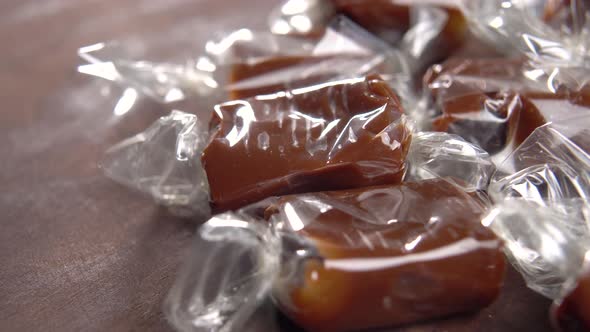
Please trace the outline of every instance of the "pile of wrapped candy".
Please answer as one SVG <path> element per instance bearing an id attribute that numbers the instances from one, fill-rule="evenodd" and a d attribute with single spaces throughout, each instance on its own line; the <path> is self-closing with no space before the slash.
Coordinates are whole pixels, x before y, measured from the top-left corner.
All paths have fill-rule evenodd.
<path id="1" fill-rule="evenodd" d="M 579 0 L 289 0 L 272 11 L 269 31 L 236 30 L 208 43 L 182 65 L 109 58 L 109 44 L 80 48 L 80 56 L 89 62 L 79 71 L 107 78 L 133 88 L 165 104 L 194 96 L 207 103 L 209 118 L 174 110 L 144 131 L 108 149 L 102 166 L 109 177 L 149 195 L 175 212 L 206 220 L 198 229 L 192 253 L 166 301 L 165 310 L 170 322 L 180 331 L 239 331 L 268 298 L 294 323 L 308 331 L 352 331 L 400 325 L 482 309 L 494 301 L 501 290 L 508 259 L 533 290 L 554 300 L 551 316 L 556 328 L 567 330 L 590 330 L 590 194 L 590 2 Z"/>

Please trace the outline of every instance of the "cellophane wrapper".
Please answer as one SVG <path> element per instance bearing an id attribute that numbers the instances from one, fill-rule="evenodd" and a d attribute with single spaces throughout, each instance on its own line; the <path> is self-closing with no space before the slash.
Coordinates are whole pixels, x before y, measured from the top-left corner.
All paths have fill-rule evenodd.
<path id="1" fill-rule="evenodd" d="M 566 67 L 590 66 L 590 19 L 590 6 L 587 1 L 581 0 L 564 1 L 544 0 L 526 1 L 522 0 L 477 0 L 473 1 L 464 1 L 464 7 L 475 31 L 482 37 L 506 50 L 517 50 L 539 64 Z"/>
<path id="2" fill-rule="evenodd" d="M 486 40 L 497 49 L 505 52 L 505 57 L 485 57 L 473 58 L 457 57 L 431 67 L 424 79 L 424 100 L 419 105 L 423 108 L 418 128 L 425 130 L 443 131 L 459 135 L 490 153 L 496 163 L 500 163 L 530 135 L 537 127 L 569 117 L 572 112 L 587 111 L 590 106 L 588 47 L 588 18 L 590 10 L 586 1 L 476 1 L 462 1 L 461 8 L 476 35 Z"/>
<path id="3" fill-rule="evenodd" d="M 545 124 L 563 121 L 575 115 L 586 113 L 590 110 L 590 85 L 588 81 L 589 69 L 581 67 L 555 67 L 551 65 L 540 66 L 520 56 L 511 58 L 490 58 L 482 59 L 456 58 L 431 68 L 424 79 L 424 94 L 423 105 L 425 110 L 422 114 L 422 129 L 447 132 L 464 137 L 467 141 L 478 145 L 491 154 L 495 162 L 499 164 L 505 159 L 537 128 Z"/>
<path id="4" fill-rule="evenodd" d="M 486 209 L 485 202 L 441 178 L 388 186 L 369 187 L 347 191 L 322 192 L 272 198 L 239 210 L 214 216 L 199 229 L 192 252 L 166 303 L 166 312 L 171 322 L 181 331 L 239 331 L 268 295 L 272 297 L 277 306 L 297 324 L 309 330 L 328 331 L 345 331 L 400 324 L 474 310 L 491 303 L 498 294 L 504 271 L 504 261 L 501 241 L 478 222 Z"/>
<path id="5" fill-rule="evenodd" d="M 170 322 L 180 331 L 239 331 L 253 321 L 271 321 L 273 316 L 259 309 L 269 297 L 294 322 L 310 330 L 342 331 L 400 324 L 477 309 L 493 301 L 502 283 L 504 268 L 502 243 L 480 223 L 489 203 L 479 189 L 486 186 L 494 168 L 488 153 L 458 137 L 443 133 L 416 133 L 410 149 L 407 176 L 403 183 L 345 190 L 271 197 L 243 208 L 215 215 L 199 228 L 186 263 L 166 301 L 165 311 Z M 267 315 L 262 319 L 250 319 L 257 315 Z"/>
<path id="6" fill-rule="evenodd" d="M 151 59 L 149 52 L 133 45 L 115 41 L 90 45 L 79 49 L 78 54 L 86 63 L 78 67 L 79 72 L 115 82 L 125 87 L 131 87 L 163 103 L 172 103 L 192 98 L 207 99 L 210 107 L 223 101 L 281 89 L 291 89 L 325 81 L 354 77 L 375 73 L 399 82 L 408 81 L 408 64 L 405 56 L 373 36 L 345 17 L 334 17 L 321 34 L 306 38 L 276 35 L 266 31 L 258 31 L 245 28 L 231 31 L 221 32 L 203 45 L 192 45 L 193 53 Z M 264 70 L 253 73 L 251 68 L 258 69 L 264 65 Z"/>
<path id="7" fill-rule="evenodd" d="M 371 108 L 352 117 L 345 123 L 342 118 L 318 118 L 313 122 L 287 107 L 276 110 L 302 118 L 297 123 L 297 137 L 309 137 L 308 141 L 301 140 L 301 147 L 290 148 L 293 142 L 292 134 L 276 136 L 275 129 L 259 118 L 261 124 L 257 125 L 255 120 L 247 131 L 239 130 L 239 122 L 230 122 L 227 130 L 216 131 L 217 147 L 209 146 L 211 141 L 207 127 L 200 118 L 192 114 L 176 111 L 160 119 L 145 131 L 114 146 L 108 150 L 101 165 L 108 176 L 118 182 L 152 196 L 157 202 L 170 208 L 174 214 L 208 216 L 210 196 L 209 182 L 218 183 L 240 174 L 238 170 L 231 172 L 226 170 L 232 167 L 245 167 L 251 164 L 264 170 L 265 165 L 257 165 L 256 156 L 270 162 L 278 162 L 287 156 L 284 152 L 289 147 L 291 163 L 277 174 L 266 172 L 257 172 L 266 179 L 282 185 L 277 190 L 275 185 L 269 186 L 267 191 L 257 180 L 251 183 L 260 192 L 255 196 L 259 199 L 289 190 L 321 190 L 357 187 L 363 185 L 395 183 L 400 181 L 419 180 L 443 177 L 467 191 L 484 191 L 495 168 L 488 153 L 458 136 L 435 132 L 413 132 L 412 125 L 403 114 L 391 113 L 398 120 L 385 124 L 376 132 L 367 131 L 364 126 L 375 125 L 380 117 L 389 118 L 379 107 Z M 364 154 L 365 158 L 347 161 L 347 151 L 363 151 L 365 144 L 382 146 L 382 154 Z M 215 151 L 221 149 L 225 161 L 213 160 L 208 175 L 201 164 L 202 152 L 208 147 L 206 152 L 215 157 Z M 343 179 L 335 183 L 326 177 L 333 172 L 332 178 L 345 169 L 356 170 L 362 173 L 350 173 L 355 179 Z M 303 178 L 299 186 L 294 185 L 304 169 L 312 170 L 316 167 L 316 180 L 313 184 Z M 365 178 L 363 174 L 381 174 L 379 182 L 373 177 Z M 317 159 L 312 166 L 307 165 L 311 156 Z M 260 105 L 260 100 L 253 104 L 242 101 L 246 105 Z M 232 110 L 236 102 L 232 102 L 228 107 Z M 384 165 L 389 165 L 392 169 L 383 169 Z M 247 152 L 249 157 L 238 155 Z M 365 80 L 356 80 L 357 85 Z M 321 167 L 329 167 L 322 172 Z M 273 157 L 273 150 L 278 154 Z M 362 165 L 355 166 L 356 161 Z"/>
<path id="8" fill-rule="evenodd" d="M 340 17 L 335 19 L 323 33 L 313 38 L 302 38 L 241 29 L 224 34 L 219 38 L 206 43 L 201 55 L 177 59 L 171 62 L 142 60 L 142 54 L 133 48 L 128 50 L 125 44 L 115 43 L 98 44 L 80 49 L 79 54 L 90 63 L 78 67 L 81 72 L 112 80 L 128 88 L 141 92 L 167 105 L 163 109 L 175 109 L 176 102 L 186 100 L 196 96 L 201 99 L 198 105 L 205 105 L 206 111 L 182 108 L 185 112 L 177 110 L 159 120 L 150 128 L 108 150 L 102 164 L 106 174 L 118 182 L 153 196 L 156 201 L 172 208 L 176 214 L 209 214 L 205 203 L 209 192 L 206 176 L 202 169 L 200 157 L 210 138 L 209 118 L 225 100 L 244 100 L 245 104 L 253 102 L 257 95 L 312 89 L 327 83 L 377 73 L 408 103 L 413 103 L 408 83 L 408 66 L 402 54 L 369 34 L 346 18 Z M 178 154 L 176 150 L 185 150 L 190 145 L 190 154 Z M 364 108 L 357 113 L 367 113 L 376 109 Z M 411 122 L 401 120 L 408 123 L 408 136 L 411 131 Z M 305 130 L 316 130 L 315 125 Z"/>
<path id="9" fill-rule="evenodd" d="M 468 29 L 466 20 L 460 10 L 463 1 L 457 0 L 430 0 L 412 1 L 398 0 L 394 1 L 382 0 L 359 1 L 355 0 L 285 0 L 271 14 L 269 18 L 269 27 L 272 32 L 279 35 L 313 35 L 321 33 L 326 27 L 331 18 L 337 15 L 345 15 L 356 22 L 381 39 L 398 48 L 407 56 L 412 73 L 419 73 L 427 66 L 443 59 L 451 53 L 453 49 L 461 47 L 466 38 Z"/>
<path id="10" fill-rule="evenodd" d="M 489 225 L 506 243 L 506 252 L 514 265 L 522 274 L 530 288 L 552 299 L 559 301 L 569 293 L 576 284 L 590 244 L 590 206 L 588 202 L 590 191 L 590 165 L 588 125 L 590 124 L 590 114 L 572 114 L 570 118 L 540 127 L 500 165 L 489 188 L 490 195 L 496 203 L 495 207 L 484 220 L 484 224 Z"/>

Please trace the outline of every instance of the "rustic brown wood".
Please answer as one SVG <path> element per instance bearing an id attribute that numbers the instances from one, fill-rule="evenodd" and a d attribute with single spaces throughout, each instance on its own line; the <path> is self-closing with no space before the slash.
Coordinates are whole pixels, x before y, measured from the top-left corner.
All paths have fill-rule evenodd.
<path id="1" fill-rule="evenodd" d="M 152 102 L 142 100 L 125 116 L 116 116 L 111 113 L 120 89 L 76 73 L 76 47 L 106 40 L 122 38 L 137 40 L 169 33 L 171 38 L 191 34 L 197 45 L 222 27 L 265 26 L 266 11 L 277 1 L 163 0 L 6 0 L 0 3 L 0 264 L 0 331 L 171 331 L 161 312 L 161 303 L 172 282 L 197 223 L 171 217 L 147 199 L 105 179 L 96 165 L 102 152 L 113 143 L 143 128 L 168 110 Z M 549 302 L 528 290 L 515 272 L 510 270 L 502 297 L 493 305 L 480 313 L 401 328 L 396 331 L 549 331 L 547 311 Z M 265 322 L 255 322 L 249 331 L 296 330 L 282 319 L 276 329 Z M 158 50 L 169 55 L 176 50 Z M 200 113 L 197 105 L 189 109 Z M 277 318 L 269 314 L 269 323 Z"/>

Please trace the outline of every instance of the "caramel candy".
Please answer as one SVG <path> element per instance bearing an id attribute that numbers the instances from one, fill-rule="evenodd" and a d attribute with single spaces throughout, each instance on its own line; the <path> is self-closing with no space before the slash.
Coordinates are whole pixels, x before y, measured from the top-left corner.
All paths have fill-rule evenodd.
<path id="1" fill-rule="evenodd" d="M 445 10 L 448 16 L 447 20 L 440 34 L 433 45 L 429 47 L 430 53 L 439 53 L 431 60 L 434 62 L 438 61 L 445 57 L 454 49 L 462 45 L 468 30 L 466 20 L 459 9 L 449 5 L 445 6 L 441 6 L 440 2 L 429 0 L 421 0 L 409 2 L 402 4 L 389 0 L 331 0 L 337 12 L 347 16 L 374 34 L 387 41 L 394 44 L 400 41 L 404 35 L 411 27 L 411 21 L 410 14 L 413 6 L 426 5 L 431 5 Z"/>
<path id="2" fill-rule="evenodd" d="M 433 119 L 432 130 L 449 132 L 463 136 L 466 140 L 479 145 L 491 154 L 498 153 L 505 149 L 509 151 L 523 142 L 536 128 L 565 114 L 589 108 L 590 92 L 586 86 L 581 89 L 570 89 L 562 86 L 556 93 L 544 90 L 524 77 L 524 62 L 520 59 L 453 59 L 442 65 L 433 66 L 424 79 L 425 86 L 430 91 L 435 107 L 441 113 Z"/>
<path id="3" fill-rule="evenodd" d="M 441 178 L 414 183 L 408 182 L 393 186 L 385 186 L 284 197 L 267 214 L 294 229 L 316 248 L 320 258 L 309 258 L 304 261 L 299 277 L 280 285 L 275 296 L 280 308 L 295 322 L 309 331 L 351 331 L 409 323 L 457 313 L 474 311 L 489 305 L 497 296 L 503 282 L 505 263 L 500 240 L 479 222 L 486 208 L 480 199 L 464 192 Z M 310 206 L 316 206 L 318 210 L 311 210 Z"/>
<path id="4" fill-rule="evenodd" d="M 547 121 L 536 106 L 534 102 L 541 102 L 548 97 L 554 97 L 550 94 L 540 95 L 538 99 L 530 98 L 525 94 L 504 93 L 488 94 L 475 93 L 456 98 L 445 103 L 442 114 L 433 121 L 433 129 L 437 131 L 444 131 L 460 135 L 467 140 L 480 146 L 490 153 L 496 153 L 507 147 L 515 147 L 522 143 L 537 127 L 544 125 Z"/>
<path id="5" fill-rule="evenodd" d="M 235 209 L 270 196 L 307 192 L 353 188 L 374 185 L 399 183 L 404 173 L 404 164 L 411 138 L 411 128 L 407 126 L 399 99 L 386 83 L 376 76 L 325 83 L 315 86 L 229 102 L 216 106 L 211 122 L 212 136 L 202 155 L 202 162 L 209 181 L 211 204 L 215 211 Z"/>

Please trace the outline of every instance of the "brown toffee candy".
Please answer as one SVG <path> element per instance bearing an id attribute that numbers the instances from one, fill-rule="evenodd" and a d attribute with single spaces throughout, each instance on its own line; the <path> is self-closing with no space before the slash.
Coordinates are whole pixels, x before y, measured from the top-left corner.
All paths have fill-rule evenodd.
<path id="1" fill-rule="evenodd" d="M 304 259 L 296 276 L 283 280 L 277 288 L 275 296 L 280 308 L 299 325 L 310 331 L 351 331 L 409 323 L 462 312 L 474 311 L 489 305 L 497 296 L 503 282 L 505 263 L 500 240 L 479 222 L 486 208 L 480 199 L 463 191 L 441 178 L 413 183 L 409 182 L 397 185 L 281 197 L 278 203 L 267 211 L 267 217 L 290 226 L 297 234 L 306 239 L 317 252 L 316 257 Z"/>
<path id="2" fill-rule="evenodd" d="M 212 137 L 201 158 L 209 181 L 211 204 L 215 211 L 235 209 L 270 196 L 308 192 L 362 187 L 372 185 L 399 183 L 404 173 L 404 164 L 411 138 L 411 128 L 407 125 L 399 99 L 386 83 L 377 76 L 324 83 L 315 86 L 233 101 L 216 106 L 211 123 Z"/>

